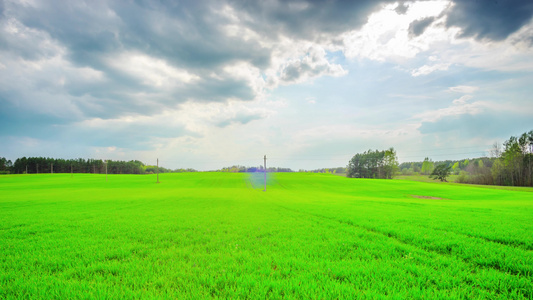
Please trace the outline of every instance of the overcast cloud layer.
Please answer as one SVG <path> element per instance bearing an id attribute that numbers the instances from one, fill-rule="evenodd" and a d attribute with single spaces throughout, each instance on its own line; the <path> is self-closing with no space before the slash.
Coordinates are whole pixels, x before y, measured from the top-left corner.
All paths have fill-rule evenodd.
<path id="1" fill-rule="evenodd" d="M 158 157 L 165 167 L 189 167 L 205 170 L 236 164 L 259 165 L 266 153 L 271 165 L 307 169 L 346 165 L 351 155 L 370 149 L 396 148 L 401 161 L 421 160 L 427 156 L 435 160 L 478 157 L 486 154 L 491 144 L 533 129 L 533 75 L 533 5 L 527 1 L 317 1 L 140 1 L 5 1 L 0 1 L 0 155 L 12 159 L 24 156 L 41 156 L 71 158 L 84 157 L 127 160 L 136 159 L 153 164 Z"/>

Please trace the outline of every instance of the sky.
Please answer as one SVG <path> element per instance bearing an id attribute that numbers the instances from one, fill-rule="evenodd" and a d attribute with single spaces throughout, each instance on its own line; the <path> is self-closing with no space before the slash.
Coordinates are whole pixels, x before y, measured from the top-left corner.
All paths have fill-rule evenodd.
<path id="1" fill-rule="evenodd" d="M 0 0 L 0 156 L 13 160 L 25 156 L 137 160 L 170 168 L 194 168 L 198 170 L 212 170 L 232 165 L 259 166 L 267 154 L 267 166 L 289 167 L 295 170 L 345 166 L 353 155 L 369 150 L 395 148 L 400 162 L 473 158 L 487 155 L 493 144 L 533 129 L 533 2 L 518 0 L 476 1 L 286 1 L 278 0 L 256 1 L 211 0 L 201 1 L 126 1 Z"/>

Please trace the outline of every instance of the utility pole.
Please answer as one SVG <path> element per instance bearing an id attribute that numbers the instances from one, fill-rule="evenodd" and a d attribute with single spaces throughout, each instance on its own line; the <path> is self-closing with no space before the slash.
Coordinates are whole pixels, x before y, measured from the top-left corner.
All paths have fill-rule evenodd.
<path id="1" fill-rule="evenodd" d="M 533 184 L 531 184 L 531 175 L 533 175 L 531 172 L 531 155 L 533 155 L 533 142 L 530 142 L 529 147 L 529 155 L 527 157 L 529 161 L 528 160 L 529 170 L 529 186 L 533 186 Z"/>
<path id="2" fill-rule="evenodd" d="M 158 163 L 158 157 L 157 160 L 157 165 L 156 169 L 157 177 L 157 183 L 159 183 L 159 179 L 158 174 L 159 176 Z"/>
<path id="3" fill-rule="evenodd" d="M 264 191 L 266 191 L 266 186 L 267 178 L 266 180 L 267 174 L 266 174 L 267 172 L 266 165 L 266 161 L 267 159 L 265 154 L 264 157 Z"/>
<path id="4" fill-rule="evenodd" d="M 53 174 L 53 163 L 51 163 L 51 174 Z"/>
<path id="5" fill-rule="evenodd" d="M 105 162 L 106 176 L 106 183 L 107 181 L 107 159 Z"/>

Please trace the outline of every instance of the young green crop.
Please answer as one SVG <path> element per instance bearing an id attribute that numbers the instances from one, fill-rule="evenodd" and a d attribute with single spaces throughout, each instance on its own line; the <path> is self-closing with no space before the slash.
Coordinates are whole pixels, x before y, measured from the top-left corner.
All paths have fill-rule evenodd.
<path id="1" fill-rule="evenodd" d="M 204 173 L 160 174 L 160 184 L 156 184 L 155 175 L 114 175 L 105 180 L 105 175 L 75 174 L 0 176 L 0 298 L 174 298 L 187 299 L 210 298 L 364 298 L 371 299 L 389 297 L 400 299 L 459 298 L 531 299 L 533 294 L 533 189 L 510 190 L 462 185 L 391 180 L 349 179 L 332 175 L 310 174 L 274 174 L 269 179 L 267 191 L 263 193 L 262 174 Z"/>

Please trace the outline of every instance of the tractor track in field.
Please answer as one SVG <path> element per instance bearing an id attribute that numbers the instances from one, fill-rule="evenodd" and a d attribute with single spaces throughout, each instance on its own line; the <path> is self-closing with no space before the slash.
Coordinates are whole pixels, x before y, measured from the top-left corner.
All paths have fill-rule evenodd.
<path id="1" fill-rule="evenodd" d="M 511 241 L 505 241 L 477 235 L 475 235 L 459 231 L 449 230 L 444 229 L 440 228 L 431 227 L 432 230 L 440 231 L 445 232 L 450 232 L 458 235 L 462 235 L 469 238 L 475 238 L 483 240 L 487 242 L 493 243 L 506 246 L 517 249 L 529 252 L 533 252 L 533 245 L 520 241 L 515 240 Z M 424 227 L 421 225 L 419 225 L 419 227 Z"/>
<path id="2" fill-rule="evenodd" d="M 472 260 L 473 259 L 468 259 L 455 255 L 450 252 L 444 251 L 438 251 L 438 250 L 420 246 L 410 242 L 402 239 L 397 235 L 390 233 L 383 232 L 374 228 L 356 224 L 350 221 L 340 220 L 335 218 L 313 213 L 304 212 L 296 209 L 292 209 L 281 205 L 276 205 L 279 207 L 289 211 L 322 219 L 332 221 L 351 226 L 357 228 L 362 229 L 366 231 L 381 235 L 394 240 L 402 244 L 414 247 L 422 251 L 429 252 L 440 255 L 456 258 L 466 264 L 475 266 L 484 269 L 491 269 L 499 272 L 505 274 L 509 274 L 515 276 L 523 275 L 525 273 L 518 270 L 510 269 L 506 270 L 502 269 L 499 265 L 491 264 L 484 264 L 478 263 Z"/>
<path id="3" fill-rule="evenodd" d="M 533 251 L 533 244 L 524 242 L 517 240 L 513 240 L 509 241 L 476 235 L 465 232 L 454 230 L 443 229 L 434 227 L 431 227 L 431 229 L 446 232 L 450 232 L 458 235 L 462 235 L 471 238 L 478 238 L 488 242 L 496 243 L 502 245 L 522 250 L 530 252 Z M 408 207 L 413 205 L 413 203 L 407 203 L 409 204 L 401 203 L 391 203 L 384 201 L 373 201 L 357 200 L 360 202 L 371 203 L 373 204 L 378 203 L 388 205 L 395 205 Z"/>

